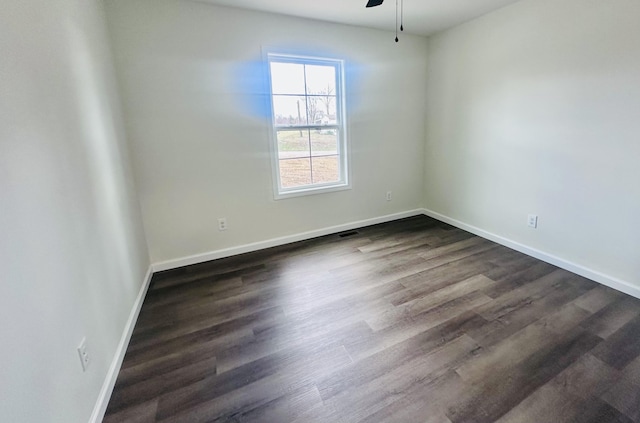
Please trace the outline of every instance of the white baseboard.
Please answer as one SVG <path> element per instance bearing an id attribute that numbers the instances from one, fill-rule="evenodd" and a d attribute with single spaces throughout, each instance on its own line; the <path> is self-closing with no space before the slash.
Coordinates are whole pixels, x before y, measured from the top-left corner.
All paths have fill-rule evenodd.
<path id="1" fill-rule="evenodd" d="M 315 230 L 272 239 L 214 251 L 171 260 L 155 263 L 152 266 L 154 272 L 163 271 L 223 258 L 255 251 L 323 236 L 350 230 L 400 219 L 424 214 L 422 209 L 407 211 L 374 218 L 362 220 Z"/>
<path id="2" fill-rule="evenodd" d="M 428 209 L 423 209 L 423 214 L 474 234 L 520 252 L 597 282 L 604 285 L 637 298 L 640 298 L 640 287 L 634 285 L 630 283 L 567 260 L 544 252 L 509 239 L 484 230 L 457 220 Z"/>
<path id="3" fill-rule="evenodd" d="M 92 423 L 101 423 L 103 419 L 110 399 L 127 349 L 144 300 L 149 287 L 153 272 L 152 266 L 149 266 L 142 284 L 127 321 L 120 341 L 104 382 L 89 422 Z"/>

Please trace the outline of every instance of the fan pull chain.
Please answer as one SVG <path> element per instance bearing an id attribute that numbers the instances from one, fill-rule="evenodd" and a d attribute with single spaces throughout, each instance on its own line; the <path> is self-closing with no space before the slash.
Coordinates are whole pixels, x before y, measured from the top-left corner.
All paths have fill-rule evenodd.
<path id="1" fill-rule="evenodd" d="M 399 40 L 398 35 L 398 0 L 396 0 L 396 26 L 395 24 L 396 34 L 395 40 L 396 44 Z"/>
<path id="2" fill-rule="evenodd" d="M 401 2 L 401 20 L 400 31 L 404 31 L 403 25 L 404 9 L 404 0 L 400 0 Z"/>

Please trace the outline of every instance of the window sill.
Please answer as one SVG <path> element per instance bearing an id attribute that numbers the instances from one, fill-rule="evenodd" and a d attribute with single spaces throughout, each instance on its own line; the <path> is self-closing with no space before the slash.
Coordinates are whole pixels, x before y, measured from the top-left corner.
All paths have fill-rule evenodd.
<path id="1" fill-rule="evenodd" d="M 351 184 L 345 182 L 345 184 L 316 187 L 305 188 L 277 193 L 273 196 L 275 200 L 280 200 L 290 198 L 312 195 L 320 194 L 339 191 L 347 190 L 351 190 Z"/>

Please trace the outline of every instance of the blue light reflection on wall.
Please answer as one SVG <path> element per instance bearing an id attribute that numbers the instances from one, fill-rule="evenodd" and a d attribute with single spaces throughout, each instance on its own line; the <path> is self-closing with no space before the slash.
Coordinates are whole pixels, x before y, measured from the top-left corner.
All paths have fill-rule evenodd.
<path id="1" fill-rule="evenodd" d="M 268 67 L 265 53 L 265 58 L 237 63 L 233 68 L 234 91 L 239 94 L 239 100 L 245 112 L 251 117 L 270 120 L 272 116 L 271 109 Z M 347 107 L 347 112 L 357 109 L 357 96 L 352 95 L 358 91 L 358 82 L 362 80 L 362 75 L 365 71 L 364 67 L 340 54 L 316 50 L 312 51 L 307 49 L 277 48 L 272 47 L 267 50 L 283 54 L 325 58 L 340 58 L 344 60 L 345 83 L 345 92 Z"/>
<path id="2" fill-rule="evenodd" d="M 256 61 L 240 62 L 235 65 L 233 71 L 234 91 L 240 94 L 240 98 L 241 104 L 246 113 L 253 117 L 264 118 L 271 119 L 271 107 L 269 99 L 270 90 L 268 84 L 268 64 L 262 60 Z"/>

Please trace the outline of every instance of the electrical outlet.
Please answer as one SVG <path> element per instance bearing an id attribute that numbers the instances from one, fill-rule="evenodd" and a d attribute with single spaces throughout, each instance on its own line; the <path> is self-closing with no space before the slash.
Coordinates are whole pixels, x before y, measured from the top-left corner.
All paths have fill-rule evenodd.
<path id="1" fill-rule="evenodd" d="M 533 214 L 529 214 L 528 217 L 528 226 L 532 228 L 537 228 L 538 224 L 538 216 Z"/>
<path id="2" fill-rule="evenodd" d="M 392 193 L 391 191 L 387 191 L 386 196 L 386 201 L 391 201 L 392 199 Z"/>
<path id="3" fill-rule="evenodd" d="M 83 372 L 86 372 L 89 365 L 91 361 L 91 359 L 87 349 L 87 343 L 86 338 L 83 338 L 80 344 L 77 349 L 83 370 Z"/>
<path id="4" fill-rule="evenodd" d="M 219 231 L 226 231 L 227 229 L 227 222 L 226 218 L 219 218 L 218 221 L 218 227 Z"/>

